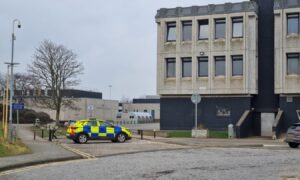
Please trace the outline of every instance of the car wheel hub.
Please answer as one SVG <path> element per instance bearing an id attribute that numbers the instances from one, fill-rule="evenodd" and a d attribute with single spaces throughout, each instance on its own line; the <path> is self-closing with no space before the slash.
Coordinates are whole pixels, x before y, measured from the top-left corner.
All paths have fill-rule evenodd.
<path id="1" fill-rule="evenodd" d="M 79 138 L 79 140 L 81 143 L 86 142 L 86 136 L 82 135 L 80 135 Z"/>
<path id="2" fill-rule="evenodd" d="M 125 136 L 122 134 L 120 134 L 118 138 L 118 139 L 120 142 L 124 142 L 125 140 Z"/>

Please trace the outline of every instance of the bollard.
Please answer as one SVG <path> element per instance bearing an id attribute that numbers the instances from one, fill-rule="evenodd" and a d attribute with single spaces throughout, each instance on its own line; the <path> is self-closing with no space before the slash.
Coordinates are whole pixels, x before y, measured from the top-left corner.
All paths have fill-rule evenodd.
<path id="1" fill-rule="evenodd" d="M 143 141 L 143 130 L 140 130 L 141 134 L 141 138 Z"/>
<path id="2" fill-rule="evenodd" d="M 156 130 L 154 128 L 154 138 L 156 138 Z"/>
<path id="3" fill-rule="evenodd" d="M 52 132 L 51 128 L 50 130 L 49 128 L 49 141 L 52 141 L 52 135 L 51 137 Z"/>
<path id="4" fill-rule="evenodd" d="M 34 128 L 34 138 L 33 138 L 35 142 L 36 138 L 36 128 Z"/>
<path id="5" fill-rule="evenodd" d="M 42 129 L 42 138 L 44 138 L 44 129 Z"/>

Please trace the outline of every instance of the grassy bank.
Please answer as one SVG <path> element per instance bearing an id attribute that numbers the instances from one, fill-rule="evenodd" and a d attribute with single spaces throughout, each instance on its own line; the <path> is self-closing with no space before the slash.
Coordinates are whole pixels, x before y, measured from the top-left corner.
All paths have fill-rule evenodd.
<path id="1" fill-rule="evenodd" d="M 191 138 L 191 131 L 169 131 L 168 133 L 168 137 L 173 138 Z M 228 135 L 227 131 L 209 131 L 208 138 L 217 138 L 224 139 L 228 138 Z"/>
<path id="2" fill-rule="evenodd" d="M 0 157 L 2 157 L 18 155 L 30 153 L 30 149 L 24 144 L 23 145 L 22 141 L 19 139 L 18 138 L 14 144 L 10 144 L 6 141 L 3 138 L 3 133 L 1 128 L 0 131 Z"/>

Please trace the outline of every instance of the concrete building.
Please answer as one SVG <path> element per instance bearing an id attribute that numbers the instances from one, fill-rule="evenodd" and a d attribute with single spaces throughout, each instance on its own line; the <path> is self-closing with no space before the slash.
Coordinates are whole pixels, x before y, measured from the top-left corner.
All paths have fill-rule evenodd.
<path id="1" fill-rule="evenodd" d="M 143 112 L 150 113 L 154 121 L 158 122 L 160 119 L 160 98 L 157 96 L 146 96 L 145 98 L 135 99 L 134 98 L 132 103 L 123 103 L 123 109 L 122 111 L 126 113 L 127 112 Z"/>
<path id="2" fill-rule="evenodd" d="M 74 108 L 62 107 L 60 114 L 60 119 L 61 121 L 85 119 L 93 117 L 100 119 L 107 120 L 116 120 L 116 115 L 118 111 L 118 101 L 110 100 L 102 100 L 102 93 L 96 92 L 87 91 L 79 90 L 71 90 L 64 90 L 62 93 L 64 94 L 64 98 L 72 98 L 74 101 Z M 50 115 L 51 119 L 55 119 L 55 114 L 56 114 L 55 110 L 52 110 L 39 107 L 32 98 L 39 98 L 44 97 L 52 93 L 49 91 L 42 91 L 38 92 L 38 91 L 31 90 L 23 92 L 19 91 L 16 91 L 16 97 L 22 97 L 23 100 L 27 109 L 32 109 L 38 112 L 44 112 Z"/>
<path id="3" fill-rule="evenodd" d="M 209 129 L 226 129 L 229 124 L 236 125 L 239 137 L 253 135 L 272 136 L 274 123 L 278 127 L 278 118 L 285 128 L 291 123 L 295 121 L 296 111 L 291 116 L 281 113 L 280 107 L 285 106 L 283 102 L 284 96 L 291 94 L 299 93 L 299 77 L 286 77 L 285 68 L 286 51 L 292 52 L 299 55 L 299 32 L 286 38 L 286 12 L 293 12 L 294 18 L 298 12 L 298 29 L 299 27 L 299 9 L 295 8 L 299 6 L 299 0 L 288 0 L 276 1 L 274 6 L 274 0 L 253 0 L 239 3 L 229 3 L 217 5 L 197 6 L 181 8 L 161 9 L 157 12 L 156 19 L 158 35 L 157 60 L 157 92 L 161 97 L 161 129 L 165 130 L 180 129 L 191 129 L 195 126 L 194 106 L 189 98 L 194 93 L 201 94 L 202 100 L 198 107 L 198 123 Z M 291 104 L 296 108 L 298 99 L 294 98 L 295 102 Z M 297 21 L 293 19 L 292 24 Z M 276 51 L 276 58 L 273 57 Z M 274 37 L 274 28 L 276 32 Z"/>
<path id="4" fill-rule="evenodd" d="M 275 94 L 280 95 L 279 102 L 279 107 L 284 113 L 286 123 L 284 123 L 286 129 L 288 125 L 294 122 L 297 117 L 296 111 L 298 110 L 299 114 L 300 106 L 300 28 L 299 24 L 300 8 L 300 1 L 294 0 L 295 1 L 288 0 L 290 1 L 277 0 L 279 1 L 275 1 L 274 8 L 275 36 L 274 35 L 275 47 Z"/>

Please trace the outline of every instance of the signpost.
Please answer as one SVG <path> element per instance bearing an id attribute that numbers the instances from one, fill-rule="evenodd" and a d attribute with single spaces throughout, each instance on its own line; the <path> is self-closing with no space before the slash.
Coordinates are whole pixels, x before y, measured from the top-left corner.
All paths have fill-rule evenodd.
<path id="1" fill-rule="evenodd" d="M 194 94 L 191 96 L 191 100 L 195 105 L 195 130 L 197 130 L 197 113 L 198 115 L 197 111 L 197 107 L 198 103 L 202 102 L 201 101 L 201 97 L 200 94 Z"/>
<path id="2" fill-rule="evenodd" d="M 89 113 L 89 118 L 92 118 L 94 109 L 94 105 L 91 104 L 87 106 L 87 109 Z"/>
<path id="3" fill-rule="evenodd" d="M 17 128 L 16 132 L 18 132 L 19 128 L 19 110 L 24 110 L 25 105 L 23 104 L 25 103 L 13 103 L 12 105 L 12 109 L 15 110 L 17 110 L 17 126 L 16 130 Z"/>

